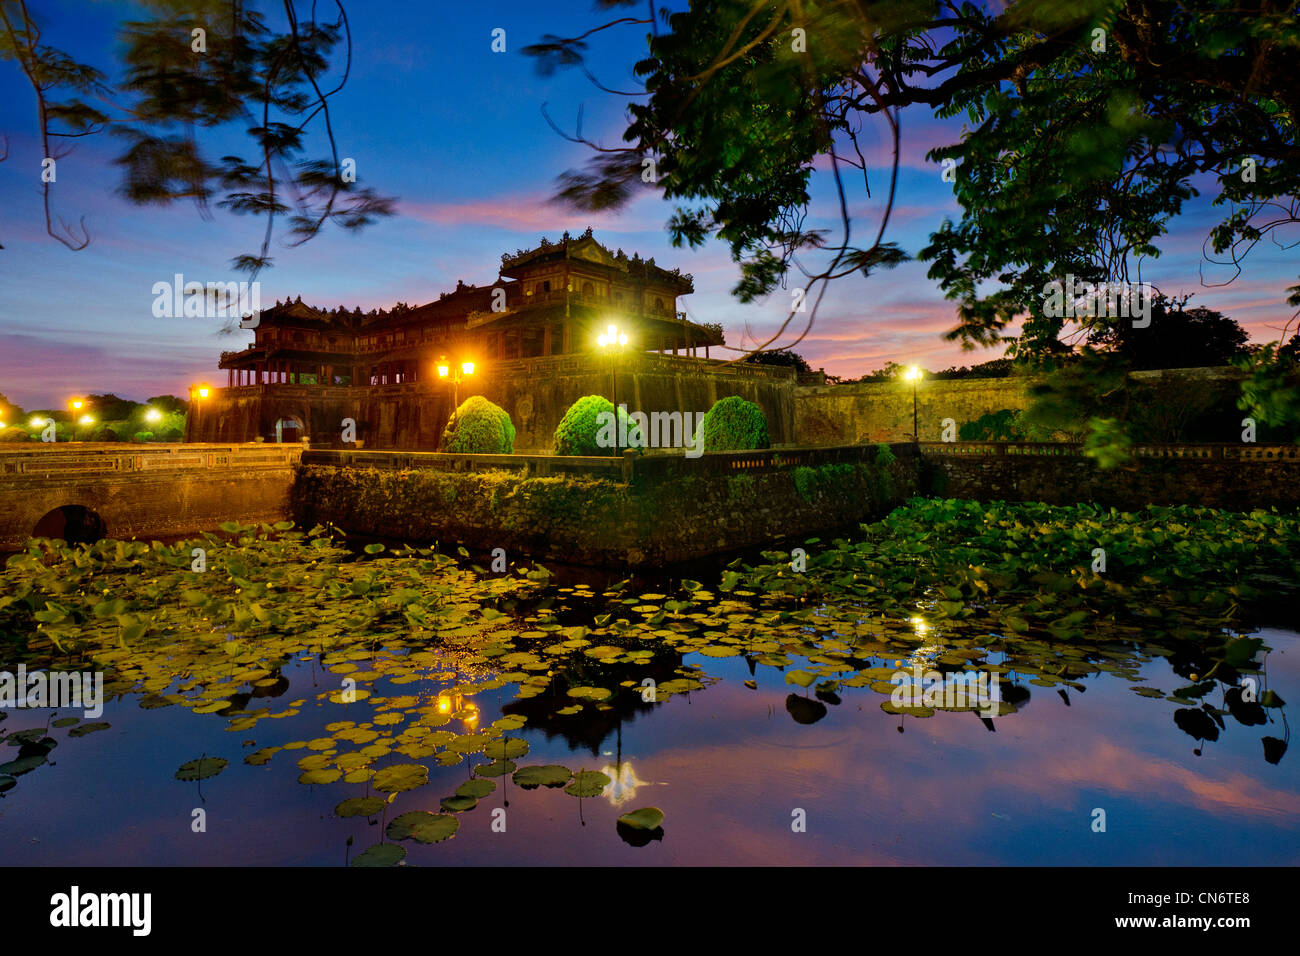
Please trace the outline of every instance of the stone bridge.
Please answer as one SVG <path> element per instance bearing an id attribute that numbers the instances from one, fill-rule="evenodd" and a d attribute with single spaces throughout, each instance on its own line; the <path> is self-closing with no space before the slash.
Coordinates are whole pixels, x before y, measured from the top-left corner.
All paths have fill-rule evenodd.
<path id="1" fill-rule="evenodd" d="M 60 537 L 70 541 L 94 540 L 102 535 L 119 539 L 171 537 L 211 530 L 226 521 L 281 521 L 288 515 L 288 494 L 302 450 L 301 445 L 243 444 L 201 444 L 31 443 L 0 449 L 0 551 L 20 549 L 29 537 Z"/>

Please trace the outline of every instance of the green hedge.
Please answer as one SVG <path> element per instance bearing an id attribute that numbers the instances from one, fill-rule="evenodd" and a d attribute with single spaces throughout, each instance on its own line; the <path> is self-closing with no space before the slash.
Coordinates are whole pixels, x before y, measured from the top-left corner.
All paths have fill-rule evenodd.
<path id="1" fill-rule="evenodd" d="M 770 448 L 770 443 L 766 418 L 760 406 L 736 396 L 731 396 L 720 400 L 706 413 L 703 426 L 703 449 L 708 452 L 753 450 Z"/>
<path id="2" fill-rule="evenodd" d="M 460 405 L 449 419 L 442 436 L 441 450 L 450 453 L 473 454 L 512 454 L 516 430 L 507 412 L 482 396 L 472 396 Z"/>
<path id="3" fill-rule="evenodd" d="M 556 455 L 583 456 L 614 456 L 616 439 L 620 448 L 633 447 L 644 447 L 645 442 L 637 423 L 629 419 L 626 411 L 621 406 L 618 411 L 619 430 L 627 435 L 626 443 L 613 434 L 609 416 L 615 411 L 612 402 L 602 396 L 589 395 L 578 399 L 567 411 L 555 431 L 553 447 Z"/>
<path id="4" fill-rule="evenodd" d="M 18 426 L 11 426 L 0 431 L 0 442 L 25 442 L 31 440 L 31 437 L 26 430 Z"/>

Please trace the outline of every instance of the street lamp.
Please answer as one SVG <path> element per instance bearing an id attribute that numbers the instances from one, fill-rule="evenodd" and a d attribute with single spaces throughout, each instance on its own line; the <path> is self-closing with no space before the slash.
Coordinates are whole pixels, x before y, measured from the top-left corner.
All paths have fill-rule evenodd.
<path id="1" fill-rule="evenodd" d="M 918 420 L 917 409 L 917 383 L 924 373 L 918 366 L 909 366 L 905 373 L 905 378 L 912 382 L 913 411 L 914 426 L 913 435 L 914 442 L 919 442 Z"/>
<path id="2" fill-rule="evenodd" d="M 463 361 L 458 370 L 453 371 L 450 367 L 446 355 L 440 357 L 437 366 L 437 371 L 439 378 L 446 380 L 450 375 L 453 386 L 453 411 L 459 407 L 458 396 L 458 387 L 463 377 L 468 378 L 474 374 L 475 364 L 470 361 Z"/>
<path id="3" fill-rule="evenodd" d="M 628 337 L 626 333 L 620 333 L 614 324 L 609 324 L 605 333 L 598 337 L 597 342 L 600 347 L 609 349 L 611 360 L 611 392 L 614 409 L 614 446 L 616 458 L 619 453 L 618 419 L 617 415 L 618 409 L 616 389 L 617 384 L 616 373 L 617 348 L 628 345 Z"/>
<path id="4" fill-rule="evenodd" d="M 160 420 L 162 416 L 161 412 L 159 410 L 149 407 L 145 414 L 145 420 L 152 423 Z"/>

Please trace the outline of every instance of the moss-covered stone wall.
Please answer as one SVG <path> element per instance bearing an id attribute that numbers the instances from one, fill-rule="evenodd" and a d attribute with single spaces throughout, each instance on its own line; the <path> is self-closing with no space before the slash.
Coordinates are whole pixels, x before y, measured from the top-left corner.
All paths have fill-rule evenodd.
<path id="1" fill-rule="evenodd" d="M 504 548 L 513 560 L 517 551 L 542 559 L 620 567 L 656 566 L 757 545 L 799 542 L 805 536 L 883 514 L 917 491 L 916 459 L 910 455 L 877 457 L 874 448 L 866 461 L 725 474 L 689 473 L 624 483 L 580 476 L 530 477 L 507 471 L 460 473 L 416 469 L 399 471 L 312 465 L 300 466 L 291 495 L 292 516 L 302 524 L 333 523 L 343 530 L 418 543 L 460 543 L 478 549 Z"/>

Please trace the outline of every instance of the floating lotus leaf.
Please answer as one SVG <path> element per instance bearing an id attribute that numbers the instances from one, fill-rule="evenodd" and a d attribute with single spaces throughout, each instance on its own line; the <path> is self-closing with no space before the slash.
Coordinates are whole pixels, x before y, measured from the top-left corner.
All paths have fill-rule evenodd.
<path id="1" fill-rule="evenodd" d="M 52 727 L 61 728 L 72 726 L 78 723 L 80 719 L 76 717 L 64 717 L 56 720 L 52 722 Z"/>
<path id="2" fill-rule="evenodd" d="M 232 702 L 225 700 L 216 700 L 204 705 L 193 708 L 193 712 L 197 714 L 208 714 L 217 712 L 229 708 Z"/>
<path id="3" fill-rule="evenodd" d="M 738 656 L 741 654 L 741 650 L 735 646 L 713 644 L 700 648 L 698 652 L 705 656 L 716 658 L 724 658 Z"/>
<path id="4" fill-rule="evenodd" d="M 398 793 L 408 791 L 427 784 L 428 780 L 428 768 L 423 764 L 397 764 L 378 770 L 372 780 L 373 789 L 383 793 Z"/>
<path id="5" fill-rule="evenodd" d="M 884 700 L 881 704 L 881 709 L 887 713 L 898 715 L 903 715 L 924 718 L 932 717 L 935 712 L 934 708 L 926 706 L 918 706 L 914 707 L 900 706 L 895 705 L 891 700 Z"/>
<path id="6" fill-rule="evenodd" d="M 483 734 L 473 734 L 460 736 L 449 742 L 447 748 L 456 753 L 464 755 L 476 753 L 483 751 L 485 746 L 489 743 L 489 738 Z M 498 754 L 489 754 L 489 756 L 502 756 Z"/>
<path id="7" fill-rule="evenodd" d="M 600 771 L 581 771 L 574 775 L 574 779 L 564 789 L 566 793 L 578 797 L 597 797 L 601 795 L 606 787 L 612 782 L 610 777 Z"/>
<path id="8" fill-rule="evenodd" d="M 573 775 L 569 769 L 560 765 L 536 765 L 522 768 L 515 772 L 512 778 L 514 783 L 524 789 L 534 789 L 540 786 L 550 787 L 554 788 L 563 786 L 569 782 Z"/>
<path id="9" fill-rule="evenodd" d="M 364 754 L 359 752 L 340 754 L 333 761 L 335 766 L 346 772 L 359 769 L 370 764 L 372 758 Z"/>
<path id="10" fill-rule="evenodd" d="M 484 754 L 495 759 L 515 759 L 525 756 L 529 751 L 529 745 L 525 740 L 518 738 L 505 737 L 500 739 L 489 742 L 483 749 Z"/>
<path id="11" fill-rule="evenodd" d="M 23 756 L 11 762 L 0 764 L 0 775 L 13 776 L 20 776 L 46 763 L 46 757 L 42 754 Z"/>
<path id="12" fill-rule="evenodd" d="M 454 796 L 444 797 L 440 802 L 441 808 L 454 812 L 463 812 L 471 810 L 475 808 L 477 804 L 477 798 L 471 796 L 455 795 Z"/>
<path id="13" fill-rule="evenodd" d="M 583 710 L 583 706 L 580 704 L 574 704 L 560 709 L 555 712 L 558 715 L 565 716 L 579 713 Z"/>
<path id="14" fill-rule="evenodd" d="M 372 845 L 351 861 L 351 866 L 366 867 L 387 867 L 394 866 L 405 859 L 406 851 L 404 847 L 390 843 Z"/>
<path id="15" fill-rule="evenodd" d="M 663 811 L 655 807 L 648 807 L 629 812 L 622 815 L 618 818 L 617 823 L 638 830 L 654 830 L 660 826 L 664 818 Z"/>
<path id="16" fill-rule="evenodd" d="M 96 723 L 82 724 L 70 730 L 68 734 L 69 738 L 79 738 L 98 731 L 108 729 L 112 726 L 107 722 L 94 722 Z"/>
<path id="17" fill-rule="evenodd" d="M 305 771 L 322 769 L 330 764 L 331 760 L 327 755 L 319 754 L 313 754 L 298 760 L 298 768 Z"/>
<path id="18" fill-rule="evenodd" d="M 244 763 L 254 766 L 261 766 L 269 762 L 272 756 L 282 748 L 277 746 L 264 748 L 249 754 L 244 757 Z"/>
<path id="19" fill-rule="evenodd" d="M 497 760 L 489 763 L 482 764 L 474 768 L 475 774 L 482 777 L 497 777 L 512 773 L 516 769 L 516 765 L 513 761 L 507 760 Z"/>
<path id="20" fill-rule="evenodd" d="M 446 814 L 436 814 L 426 811 L 412 811 L 398 816 L 387 825 L 386 832 L 387 837 L 392 840 L 400 840 L 413 839 L 420 843 L 431 844 L 441 842 L 455 835 L 459 827 L 459 820 L 454 816 Z"/>
<path id="21" fill-rule="evenodd" d="M 6 774 L 4 775 L 0 775 L 0 793 L 6 792 L 16 786 L 17 781 L 15 777 Z"/>
<path id="22" fill-rule="evenodd" d="M 335 815 L 341 817 L 372 816 L 382 812 L 387 802 L 381 798 L 372 796 L 350 798 L 339 803 L 335 809 Z"/>
<path id="23" fill-rule="evenodd" d="M 180 767 L 175 773 L 175 779 L 190 782 L 204 780 L 219 774 L 226 767 L 228 762 L 224 759 L 215 757 L 209 758 L 205 757 L 187 762 Z"/>
<path id="24" fill-rule="evenodd" d="M 493 781 L 486 779 L 471 779 L 461 784 L 454 793 L 460 796 L 467 796 L 480 799 L 488 795 L 496 790 L 496 785 Z"/>
<path id="25" fill-rule="evenodd" d="M 322 769 L 308 770 L 300 775 L 298 779 L 299 783 L 311 785 L 322 785 L 335 782 L 341 778 L 342 772 L 335 768 L 324 768 Z"/>
<path id="26" fill-rule="evenodd" d="M 606 699 L 611 696 L 612 692 L 606 688 L 585 686 L 570 687 L 567 692 L 568 696 L 583 699 L 588 699 L 597 701 Z"/>
<path id="27" fill-rule="evenodd" d="M 340 704 L 355 703 L 366 699 L 371 696 L 371 692 L 365 688 L 357 687 L 350 691 L 338 690 L 328 694 L 328 700 L 333 703 Z M 346 692 L 351 697 L 351 701 L 343 699 Z"/>

